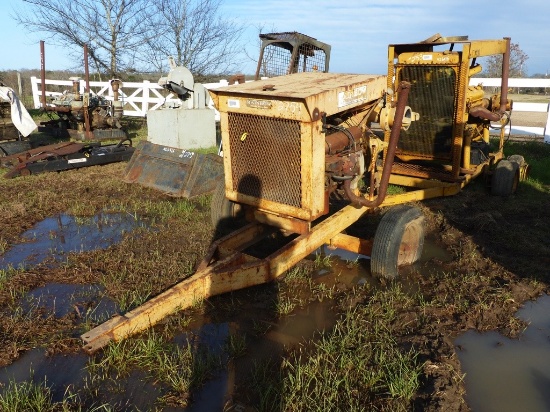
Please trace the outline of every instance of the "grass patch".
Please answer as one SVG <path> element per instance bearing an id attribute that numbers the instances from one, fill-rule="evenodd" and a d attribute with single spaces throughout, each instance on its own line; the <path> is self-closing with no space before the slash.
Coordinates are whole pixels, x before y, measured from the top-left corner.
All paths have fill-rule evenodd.
<path id="1" fill-rule="evenodd" d="M 15 268 L 11 265 L 8 265 L 8 267 L 4 269 L 0 269 L 0 293 L 7 291 L 10 295 L 14 293 L 13 288 L 10 287 L 10 280 L 18 273 L 23 272 L 22 268 Z"/>
<path id="2" fill-rule="evenodd" d="M 523 155 L 530 167 L 529 171 L 530 181 L 537 181 L 548 186 L 550 183 L 550 144 L 548 144 L 537 142 L 508 142 L 505 146 L 504 152 L 506 156 L 516 154 Z"/>
<path id="3" fill-rule="evenodd" d="M 246 336 L 243 334 L 236 331 L 229 334 L 224 346 L 226 352 L 231 359 L 235 359 L 242 356 L 246 353 L 247 346 L 246 345 Z"/>
<path id="4" fill-rule="evenodd" d="M 82 406 L 81 401 L 78 395 L 70 392 L 67 388 L 63 400 L 58 402 L 53 402 L 51 390 L 45 382 L 38 384 L 27 382 L 23 382 L 17 383 L 11 380 L 8 385 L 0 394 L 0 411 L 5 412 L 79 412 L 83 411 L 92 412 L 96 412 L 103 411 L 108 412 L 114 410 L 107 405 L 95 405 Z"/>
<path id="5" fill-rule="evenodd" d="M 394 337 L 397 308 L 413 304 L 413 300 L 395 286 L 385 291 L 376 292 L 368 302 L 348 309 L 330 332 L 294 351 L 284 359 L 277 373 L 269 369 L 274 366 L 268 363 L 256 364 L 252 374 L 252 386 L 258 388 L 259 410 L 312 411 L 321 411 L 410 410 L 410 403 L 419 386 L 422 367 L 414 350 L 403 348 Z"/>
<path id="6" fill-rule="evenodd" d="M 128 339 L 123 341 L 112 343 L 105 349 L 102 356 L 98 356 L 91 361 L 87 368 L 92 376 L 90 380 L 95 386 L 104 381 L 116 381 L 128 376 L 133 369 L 137 368 L 146 372 L 149 377 L 169 388 L 170 393 L 165 397 L 180 405 L 186 405 L 192 388 L 200 386 L 217 370 L 223 366 L 221 357 L 211 353 L 208 348 L 200 343 L 190 342 L 181 346 L 169 342 L 161 336 L 153 331 L 149 331 L 142 339 Z"/>
<path id="7" fill-rule="evenodd" d="M 11 381 L 3 393 L 0 393 L 0 410 L 7 412 L 34 411 L 38 412 L 54 410 L 54 405 L 52 402 L 50 390 L 45 384 L 41 385 L 38 385 L 27 382 L 17 383 Z"/>

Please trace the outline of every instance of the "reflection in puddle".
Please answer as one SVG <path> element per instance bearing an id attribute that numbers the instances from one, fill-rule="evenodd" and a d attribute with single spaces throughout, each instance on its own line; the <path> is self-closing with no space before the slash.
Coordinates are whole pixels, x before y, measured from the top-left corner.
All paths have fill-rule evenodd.
<path id="1" fill-rule="evenodd" d="M 225 352 L 225 348 L 230 335 L 230 323 L 224 323 L 219 324 L 213 323 L 206 323 L 196 330 L 184 333 L 175 337 L 175 342 L 180 345 L 185 345 L 190 344 L 196 348 L 201 348 L 208 351 L 210 355 L 219 356 L 226 362 L 228 357 Z M 187 412 L 212 411 L 222 411 L 226 401 L 229 396 L 227 392 L 229 388 L 229 369 L 218 371 L 213 378 L 209 380 L 202 386 L 193 392 L 193 398 L 191 404 L 183 410 Z"/>
<path id="2" fill-rule="evenodd" d="M 300 344 L 333 327 L 338 318 L 332 307 L 334 302 L 329 299 L 315 300 L 305 307 L 294 310 L 290 315 L 277 318 L 270 302 L 271 294 L 260 294 L 256 301 L 244 302 L 241 314 L 220 314 L 218 309 L 212 313 L 216 318 L 216 323 L 207 318 L 197 319 L 185 329 L 192 331 L 183 333 L 173 338 L 177 344 L 206 349 L 209 353 L 220 357 L 229 366 L 218 371 L 202 386 L 193 389 L 192 402 L 187 408 L 165 407 L 164 411 L 221 411 L 250 381 L 252 374 L 264 363 L 281 355 L 286 349 Z M 14 266 L 35 264 L 50 256 L 58 259 L 63 253 L 107 247 L 120 240 L 123 233 L 143 225 L 132 216 L 120 214 L 116 215 L 101 215 L 92 219 L 85 225 L 79 225 L 71 216 L 61 215 L 56 219 L 47 219 L 24 235 L 33 242 L 15 246 L 0 258 L 0 268 L 10 264 Z M 45 357 L 43 350 L 35 349 L 25 354 L 16 362 L 0 371 L 0 386 L 11 381 L 18 382 L 31 379 L 34 383 L 43 383 L 45 378 L 48 386 L 52 388 L 53 402 L 62 400 L 66 387 L 71 386 L 77 390 L 82 387 L 87 376 L 85 366 L 88 358 L 85 354 Z M 112 302 L 104 299 L 101 287 L 94 285 L 50 284 L 32 291 L 20 301 L 25 312 L 40 308 L 57 317 L 75 314 L 85 318 L 91 310 L 97 317 L 107 317 L 118 310 Z M 162 386 L 152 380 L 146 371 L 134 369 L 128 377 L 117 380 L 117 389 L 101 388 L 93 401 L 120 406 L 122 410 L 154 410 L 157 398 L 163 394 Z M 367 256 L 325 248 L 320 249 L 325 256 L 333 255 L 329 266 L 318 270 L 312 275 L 314 283 L 322 283 L 328 287 L 343 285 L 347 287 L 364 284 L 376 285 L 376 281 L 369 273 L 370 260 Z M 230 361 L 226 345 L 229 337 L 235 334 L 246 338 L 246 354 Z M 444 253 L 428 242 L 420 262 L 435 260 L 445 261 Z M 91 319 L 98 324 L 101 320 Z"/>
<path id="3" fill-rule="evenodd" d="M 307 307 L 293 311 L 291 316 L 283 317 L 271 331 L 267 333 L 266 338 L 283 346 L 294 346 L 314 336 L 314 334 L 331 328 L 336 322 L 336 314 L 331 309 L 332 302 L 325 300 L 321 302 L 317 301 L 312 302 Z"/>
<path id="4" fill-rule="evenodd" d="M 134 216 L 126 213 L 109 214 L 104 212 L 89 218 L 76 218 L 70 215 L 62 214 L 55 217 L 48 218 L 37 224 L 31 229 L 25 232 L 22 236 L 26 242 L 12 246 L 0 259 L 0 269 L 6 269 L 10 266 L 17 268 L 21 267 L 26 268 L 40 263 L 49 257 L 59 260 L 65 253 L 87 251 L 106 248 L 121 241 L 124 234 L 138 227 L 144 227 L 145 223 Z"/>
<path id="5" fill-rule="evenodd" d="M 370 260 L 369 256 L 359 254 L 337 248 L 331 248 L 325 244 L 322 248 L 322 253 L 327 256 L 337 256 L 341 259 L 348 262 L 357 262 L 361 260 Z"/>
<path id="6" fill-rule="evenodd" d="M 199 351 L 204 350 L 215 356 L 221 356 L 222 362 L 228 366 L 216 372 L 203 386 L 194 389 L 190 405 L 183 410 L 187 412 L 204 411 L 222 411 L 233 399 L 235 391 L 239 391 L 244 382 L 248 382 L 260 363 L 275 359 L 282 354 L 284 350 L 302 343 L 320 333 L 331 328 L 336 323 L 337 315 L 332 309 L 332 302 L 328 300 L 311 302 L 307 307 L 295 310 L 289 315 L 269 323 L 269 330 L 264 335 L 256 336 L 248 330 L 245 324 L 258 316 L 258 321 L 262 322 L 264 318 L 260 313 L 248 313 L 235 322 L 217 323 L 200 323 L 209 322 L 207 318 L 197 319 L 189 326 L 192 330 L 178 335 L 174 339 L 178 345 L 185 345 L 190 344 Z M 234 359 L 230 359 L 227 349 L 228 339 L 232 336 L 245 336 L 246 346 L 245 354 Z"/>
<path id="7" fill-rule="evenodd" d="M 68 355 L 59 354 L 47 357 L 44 349 L 36 348 L 23 354 L 17 361 L 10 365 L 0 369 L 0 387 L 8 387 L 10 382 L 19 383 L 26 381 L 39 385 L 46 384 L 51 390 L 53 403 L 62 401 L 68 387 L 75 389 L 79 387 L 83 384 L 87 372 L 84 368 L 89 357 L 83 353 Z"/>
<path id="8" fill-rule="evenodd" d="M 52 403 L 62 402 L 72 393 L 86 397 L 85 388 L 90 375 L 86 367 L 89 357 L 84 352 L 67 355 L 59 354 L 48 356 L 45 349 L 37 348 L 29 351 L 21 356 L 17 361 L 10 365 L 0 369 L 0 392 L 9 387 L 10 383 L 30 382 L 38 386 L 46 386 L 50 390 Z M 134 370 L 127 376 L 117 378 L 117 391 L 112 391 L 101 388 L 95 393 L 90 406 L 104 404 L 114 406 L 113 409 L 94 408 L 90 409 L 81 404 L 82 409 L 74 410 L 118 410 L 130 411 L 139 410 L 154 410 L 156 399 L 161 394 L 157 385 L 150 381 L 146 372 Z"/>
<path id="9" fill-rule="evenodd" d="M 466 400 L 470 408 L 475 412 L 496 411 L 500 412 L 515 411 L 541 412 L 550 410 L 550 329 L 550 295 L 545 295 L 534 302 L 528 302 L 517 313 L 517 317 L 529 323 L 528 327 L 517 340 L 508 339 L 495 332 L 481 333 L 469 331 L 456 339 L 455 343 L 462 370 L 466 375 L 465 379 L 466 389 Z"/>
<path id="10" fill-rule="evenodd" d="M 106 320 L 119 310 L 115 302 L 103 296 L 102 287 L 95 285 L 84 285 L 62 284 L 53 283 L 33 290 L 21 299 L 20 304 L 25 314 L 37 310 L 43 311 L 45 317 L 53 315 L 56 319 L 72 314 L 82 321 L 89 320 L 95 322 L 101 322 Z"/>
<path id="11" fill-rule="evenodd" d="M 312 273 L 312 277 L 315 281 L 324 283 L 329 288 L 341 284 L 347 287 L 353 286 L 359 284 L 371 283 L 375 280 L 370 276 L 370 258 L 366 256 L 357 254 L 336 248 L 335 249 L 329 248 L 326 245 L 315 252 L 324 256 L 330 257 L 330 266 L 319 269 Z M 311 256 L 310 259 L 315 259 L 315 256 Z"/>
<path id="12" fill-rule="evenodd" d="M 375 285 L 370 274 L 370 257 L 365 255 L 358 254 L 337 248 L 333 249 L 325 245 L 315 252 L 311 259 L 315 259 L 315 255 L 328 256 L 334 257 L 331 261 L 331 266 L 318 272 L 338 272 L 343 275 L 342 279 L 347 286 L 367 283 Z M 445 248 L 437 243 L 429 237 L 425 239 L 421 257 L 418 262 L 412 265 L 400 268 L 400 272 L 407 273 L 412 270 L 418 270 L 421 272 L 428 272 L 440 269 L 440 264 L 451 262 L 453 258 L 452 254 Z"/>

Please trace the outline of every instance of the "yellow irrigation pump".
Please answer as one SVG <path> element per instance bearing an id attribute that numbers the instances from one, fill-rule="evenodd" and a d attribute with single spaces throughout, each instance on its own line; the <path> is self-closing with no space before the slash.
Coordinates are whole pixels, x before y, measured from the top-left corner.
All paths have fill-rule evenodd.
<path id="1" fill-rule="evenodd" d="M 424 238 L 424 219 L 419 209 L 406 203 L 412 201 L 455 194 L 473 178 L 492 169 L 493 192 L 507 194 L 515 190 L 521 170 L 526 168 L 522 159 L 502 160 L 503 129 L 498 150 L 494 154 L 489 151 L 489 128 L 492 123 L 504 125 L 512 105 L 506 98 L 510 39 L 476 41 L 435 36 L 423 42 L 389 46 L 388 76 L 305 72 L 226 87 L 210 92 L 220 113 L 225 177 L 212 198 L 212 221 L 221 230 L 239 216 L 246 218 L 247 224 L 214 242 L 192 276 L 128 313 L 113 318 L 82 336 L 87 352 L 93 352 L 112 340 L 117 340 L 150 327 L 175 310 L 188 308 L 197 300 L 273 280 L 324 244 L 371 256 L 371 270 L 374 275 L 390 278 L 397 276 L 398 266 L 415 262 L 420 256 Z M 503 55 L 503 95 L 486 98 L 481 87 L 469 87 L 469 78 L 482 69 L 476 59 L 493 54 Z M 372 240 L 346 235 L 345 230 L 367 212 L 375 212 L 388 205 Z M 264 239 L 278 233 L 284 243 L 266 252 Z M 389 183 L 405 186 L 406 192 L 396 195 L 386 195 Z M 339 208 L 331 207 L 333 198 L 347 199 L 347 205 Z"/>

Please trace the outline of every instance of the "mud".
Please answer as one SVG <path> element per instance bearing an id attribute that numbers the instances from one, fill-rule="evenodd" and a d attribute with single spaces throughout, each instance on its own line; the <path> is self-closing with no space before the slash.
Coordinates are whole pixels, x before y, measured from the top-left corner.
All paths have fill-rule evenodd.
<path id="1" fill-rule="evenodd" d="M 19 304 L 25 316 L 33 315 L 34 311 L 42 316 L 52 316 L 57 319 L 68 316 L 74 318 L 76 323 L 86 322 L 84 321 L 100 322 L 108 319 L 114 314 L 120 311 L 116 303 L 104 296 L 103 288 L 97 285 L 83 285 L 61 284 L 53 283 L 34 289 L 19 300 Z"/>
<path id="2" fill-rule="evenodd" d="M 127 216 L 136 216 L 129 206 L 139 201 L 160 204 L 158 211 L 177 202 L 151 191 L 125 185 L 118 180 L 123 164 L 57 175 L 58 182 L 50 176 L 32 176 L 18 181 L 22 194 L 1 204 L 7 214 L 0 224 L 3 265 L 24 266 L 8 273 L 0 289 L 0 381 L 4 386 L 10 379 L 43 381 L 45 376 L 58 399 L 68 384 L 77 390 L 83 385 L 82 365 L 88 358 L 81 353 L 80 333 L 114 312 L 127 310 L 190 275 L 215 235 L 209 224 L 208 202 L 197 200 L 191 212 L 177 207 L 150 227 L 122 228 L 120 237 L 107 236 L 110 240 L 99 249 L 92 247 L 102 243 L 98 238 L 83 246 L 97 232 L 107 230 L 94 222 L 92 231 L 69 243 L 77 246 L 65 249 L 60 239 L 74 238 L 65 230 L 75 215 L 90 218 L 114 204 L 128 206 Z M 504 343 L 499 350 L 523 341 L 528 320 L 515 313 L 548 290 L 550 245 L 548 241 L 550 190 L 521 184 L 517 194 L 506 199 L 490 197 L 483 182 L 476 182 L 454 197 L 428 200 L 418 204 L 426 216 L 428 240 L 420 263 L 403 269 L 398 282 L 414 301 L 406 308 L 395 304 L 396 322 L 390 326 L 396 340 L 406 349 L 414 348 L 423 367 L 421 385 L 409 408 L 416 411 L 459 411 L 478 410 L 477 395 L 469 380 L 473 375 L 463 355 L 474 352 L 469 341 L 460 343 L 461 338 L 482 335 Z M 189 410 L 232 404 L 233 409 L 258 408 L 261 403 L 251 381 L 251 371 L 258 362 L 278 366 L 277 359 L 333 325 L 343 307 L 366 304 L 373 289 L 386 286 L 368 273 L 369 258 L 325 249 L 321 253 L 334 255 L 331 266 L 315 267 L 316 255 L 299 264 L 311 272 L 313 283 L 305 290 L 277 282 L 209 299 L 202 308 L 189 311 L 191 323 L 180 327 L 178 315 L 159 325 L 159 330 L 166 330 L 180 345 L 195 337 L 214 350 L 234 328 L 247 337 L 247 353 L 210 378 L 190 395 Z M 97 402 L 109 402 L 119 410 L 147 410 L 168 391 L 142 371 L 136 370 L 121 379 L 115 390 L 104 386 L 94 395 Z M 44 255 L 36 249 L 41 236 L 24 234 L 44 219 L 54 217 L 50 227 L 43 230 L 45 251 L 58 253 Z M 288 315 L 276 312 L 284 297 L 297 304 Z M 87 201 L 87 213 L 69 213 L 81 201 Z M 158 218 L 158 212 L 143 207 L 139 215 Z M 532 372 L 536 385 L 544 385 L 549 378 Z M 20 245 L 32 245 L 31 252 L 14 252 Z M 492 363 L 507 368 L 509 364 L 506 357 Z M 163 410 L 186 410 L 175 402 Z M 66 198 L 58 195 L 78 184 L 79 192 L 67 191 Z M 56 373 L 66 369 L 67 375 Z M 368 220 L 360 224 L 372 225 Z"/>
<path id="3" fill-rule="evenodd" d="M 523 410 L 534 412 L 542 412 L 550 410 L 550 394 L 548 390 L 550 379 L 550 296 L 545 294 L 534 302 L 527 302 L 516 314 L 518 318 L 527 322 L 528 326 L 516 339 L 510 339 L 494 331 L 481 333 L 471 330 L 455 339 L 455 344 L 462 369 L 465 374 L 466 400 L 472 410 L 483 412 L 495 411 L 508 412 Z"/>
<path id="4" fill-rule="evenodd" d="M 0 257 L 0 269 L 5 269 L 9 267 L 25 269 L 41 263 L 47 258 L 53 262 L 58 262 L 67 254 L 73 252 L 81 252 L 99 249 L 103 249 L 120 242 L 124 234 L 138 227 L 146 227 L 146 223 L 137 217 L 124 213 L 102 213 L 87 217 L 77 219 L 73 216 L 62 214 L 45 219 L 26 231 L 21 236 L 21 243 L 12 245 L 8 251 Z"/>

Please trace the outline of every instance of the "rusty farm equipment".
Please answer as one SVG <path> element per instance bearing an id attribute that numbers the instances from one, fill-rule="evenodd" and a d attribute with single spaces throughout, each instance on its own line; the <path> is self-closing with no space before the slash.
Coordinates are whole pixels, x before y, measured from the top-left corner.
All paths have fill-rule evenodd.
<path id="1" fill-rule="evenodd" d="M 46 98 L 45 75 L 45 60 L 44 43 L 42 40 L 40 44 L 41 58 L 41 108 L 50 116 L 50 120 L 39 123 L 39 131 L 61 138 L 69 138 L 82 141 L 101 140 L 119 140 L 128 138 L 120 122 L 123 112 L 123 103 L 120 98 L 120 89 L 123 83 L 118 79 L 112 79 L 110 83 L 113 94 L 112 101 L 91 92 L 90 87 L 88 65 L 88 48 L 84 45 L 84 67 L 85 71 L 84 90 L 81 90 L 82 79 L 78 77 L 71 77 L 72 85 L 72 90 L 65 90 L 62 94 L 54 96 L 49 102 Z"/>
<path id="2" fill-rule="evenodd" d="M 52 171 L 60 171 L 129 160 L 134 152 L 131 141 L 121 127 L 120 121 L 123 111 L 123 103 L 119 98 L 120 80 L 115 79 L 110 82 L 114 97 L 112 102 L 90 92 L 87 59 L 87 47 L 84 47 L 86 80 L 85 92 L 81 92 L 81 79 L 77 77 L 71 78 L 73 86 L 71 90 L 55 96 L 50 102 L 46 101 L 44 43 L 41 42 L 42 109 L 50 116 L 51 120 L 40 123 L 38 130 L 48 135 L 72 140 L 50 144 L 40 141 L 32 143 L 26 141 L 8 142 L 4 146 L 0 145 L 0 150 L 5 155 L 0 158 L 0 165 L 11 168 L 4 176 L 9 178 Z M 102 145 L 98 140 L 118 140 L 118 143 Z M 10 151 L 5 150 L 8 144 L 14 145 Z M 36 128 L 34 121 L 29 115 L 29 121 Z M 2 114 L 4 118 L 5 109 L 2 105 Z M 85 144 L 74 140 L 90 142 Z"/>
<path id="3" fill-rule="evenodd" d="M 123 180 L 128 183 L 137 183 L 143 186 L 152 188 L 170 196 L 176 197 L 191 198 L 214 191 L 219 180 L 223 178 L 223 161 L 220 156 L 213 154 L 205 154 L 141 141 L 138 145 L 128 164 L 124 173 Z"/>
<path id="4" fill-rule="evenodd" d="M 214 242 L 193 275 L 139 307 L 112 319 L 82 335 L 85 351 L 94 352 L 112 340 L 117 340 L 150 327 L 175 310 L 187 308 L 197 300 L 273 280 L 324 245 L 370 256 L 372 275 L 392 279 L 398 276 L 399 266 L 414 263 L 421 254 L 424 238 L 424 219 L 421 210 L 409 202 L 456 194 L 475 177 L 486 176 L 492 183 L 493 194 L 513 193 L 527 165 L 519 158 L 503 159 L 504 127 L 495 151 L 490 149 L 488 129 L 491 124 L 505 125 L 512 105 L 506 96 L 510 39 L 472 41 L 462 37 L 444 38 L 438 35 L 423 42 L 389 45 L 388 75 L 359 75 L 310 72 L 292 74 L 213 90 L 211 94 L 220 113 L 225 177 L 214 193 L 212 201 L 212 222 L 219 229 L 231 227 L 236 218 L 247 222 Z M 478 58 L 496 54 L 503 56 L 501 95 L 486 98 L 480 87 L 469 87 L 469 78 L 481 70 Z M 365 214 L 381 212 L 381 220 L 371 238 L 354 236 L 346 231 Z M 388 185 L 398 185 L 403 190 L 398 194 L 389 194 Z M 278 241 L 272 249 L 264 247 L 272 238 Z"/>
<path id="5" fill-rule="evenodd" d="M 148 133 L 147 140 L 139 143 L 124 173 L 123 180 L 128 183 L 134 183 L 155 189 L 171 196 L 189 198 L 204 194 L 212 193 L 216 184 L 223 176 L 222 158 L 215 154 L 202 154 L 192 150 L 216 146 L 216 128 L 215 113 L 208 105 L 212 99 L 203 85 L 195 82 L 192 74 L 187 68 L 177 65 L 170 58 L 170 71 L 167 76 L 160 78 L 157 83 L 178 97 L 166 102 L 158 109 L 149 111 L 147 117 Z"/>
<path id="6" fill-rule="evenodd" d="M 86 144 L 79 142 L 64 142 L 41 146 L 8 156 L 0 158 L 0 165 L 10 168 L 4 176 L 6 178 L 12 178 L 20 176 L 25 176 L 47 172 L 62 171 L 123 161 L 128 161 L 131 157 L 134 151 L 130 139 L 125 139 L 115 144 L 111 144 L 103 145 L 99 142 L 93 142 Z"/>

